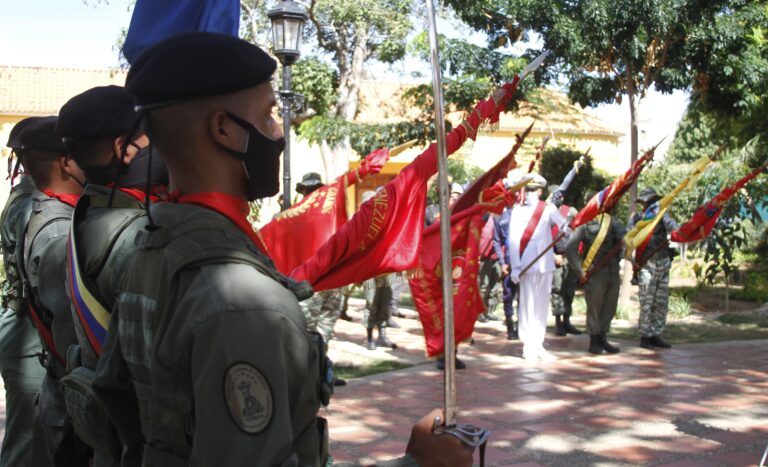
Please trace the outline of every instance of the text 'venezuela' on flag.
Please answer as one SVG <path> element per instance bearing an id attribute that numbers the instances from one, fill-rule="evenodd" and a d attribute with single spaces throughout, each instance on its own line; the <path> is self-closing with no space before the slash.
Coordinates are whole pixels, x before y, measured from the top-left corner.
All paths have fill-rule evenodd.
<path id="1" fill-rule="evenodd" d="M 687 243 L 701 240 L 707 237 L 714 227 L 723 208 L 730 198 L 736 194 L 740 189 L 762 172 L 768 167 L 768 160 L 761 166 L 756 168 L 732 185 L 725 188 L 708 202 L 704 205 L 698 208 L 690 220 L 671 233 L 671 241 L 679 243 Z"/>
<path id="2" fill-rule="evenodd" d="M 471 338 L 478 315 L 486 310 L 479 292 L 478 281 L 481 247 L 481 231 L 484 223 L 483 216 L 486 212 L 500 213 L 504 206 L 512 204 L 512 197 L 531 180 L 527 178 L 515 185 L 505 190 L 502 180 L 482 191 L 475 199 L 475 204 L 451 216 L 451 271 L 454 308 L 454 329 L 456 342 L 462 342 Z M 422 246 L 417 267 L 409 280 L 412 295 L 423 329 L 428 357 L 440 355 L 444 352 L 444 321 L 440 232 L 440 225 L 436 223 L 424 230 Z"/>
<path id="3" fill-rule="evenodd" d="M 278 270 L 286 275 L 309 258 L 343 225 L 348 221 L 346 202 L 346 189 L 368 175 L 379 173 L 390 156 L 389 149 L 377 149 L 366 156 L 359 169 L 352 170 L 307 195 L 297 204 L 279 214 L 269 223 L 260 229 L 259 232 Z"/>
<path id="4" fill-rule="evenodd" d="M 416 265 L 422 239 L 427 180 L 437 172 L 437 145 L 433 143 L 370 200 L 360 206 L 360 210 L 330 238 L 316 253 L 291 272 L 292 279 L 309 281 L 315 290 L 327 290 L 361 282 L 379 275 L 413 269 Z M 505 84 L 486 100 L 479 103 L 466 119 L 446 136 L 446 150 L 449 155 L 459 149 L 468 138 L 475 139 L 479 125 L 487 120 L 494 124 L 515 92 L 519 80 L 517 76 L 513 82 Z"/>
<path id="5" fill-rule="evenodd" d="M 188 32 L 216 32 L 237 37 L 239 32 L 240 6 L 240 0 L 137 0 L 122 51 L 129 63 L 133 63 L 143 50 L 161 41 L 178 34 Z"/>

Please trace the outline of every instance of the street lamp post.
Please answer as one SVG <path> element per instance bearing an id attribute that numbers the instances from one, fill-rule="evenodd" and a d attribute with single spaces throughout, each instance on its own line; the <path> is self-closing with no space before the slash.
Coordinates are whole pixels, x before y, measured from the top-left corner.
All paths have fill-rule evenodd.
<path id="1" fill-rule="evenodd" d="M 307 14 L 300 4 L 291 0 L 283 0 L 273 8 L 269 10 L 267 14 L 272 24 L 274 53 L 283 65 L 282 89 L 278 93 L 281 103 L 281 115 L 283 119 L 284 133 L 286 144 L 283 157 L 283 197 L 282 210 L 287 209 L 291 204 L 290 142 L 290 129 L 293 116 L 303 105 L 303 95 L 291 91 L 291 67 L 298 59 L 300 54 L 299 47 L 304 25 L 308 18 Z"/>

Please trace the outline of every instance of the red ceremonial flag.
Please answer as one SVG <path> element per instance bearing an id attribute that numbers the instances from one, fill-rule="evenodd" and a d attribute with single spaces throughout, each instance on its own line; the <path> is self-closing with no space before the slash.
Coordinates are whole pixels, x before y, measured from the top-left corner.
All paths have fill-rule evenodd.
<path id="1" fill-rule="evenodd" d="M 689 221 L 671 233 L 671 242 L 686 243 L 701 240 L 707 237 L 713 228 L 726 202 L 739 190 L 750 181 L 766 169 L 765 164 L 755 169 L 731 186 L 725 188 L 706 204 L 698 209 Z"/>
<path id="2" fill-rule="evenodd" d="M 424 225 L 424 211 L 426 204 L 426 187 L 428 179 L 437 172 L 436 144 L 433 143 L 375 196 L 364 204 L 348 223 L 344 225 L 313 255 L 291 272 L 290 276 L 295 279 L 309 281 L 315 290 L 326 290 L 360 282 L 379 275 L 413 269 L 417 264 Z M 469 117 L 446 136 L 446 150 L 449 155 L 459 149 L 468 137 L 475 139 L 477 129 L 483 121 L 497 122 L 500 114 L 514 93 L 518 82 L 517 76 L 514 82 L 506 84 L 489 98 L 477 105 Z"/>
<path id="3" fill-rule="evenodd" d="M 485 310 L 479 290 L 478 280 L 480 245 L 480 233 L 483 223 L 481 209 L 466 209 L 451 218 L 452 283 L 453 287 L 455 338 L 457 343 L 468 340 L 472 334 L 477 316 Z M 428 357 L 442 354 L 444 350 L 444 323 L 440 239 L 439 224 L 434 224 L 425 230 L 419 264 L 415 277 L 409 280 L 412 296 L 423 327 Z"/>
<path id="4" fill-rule="evenodd" d="M 485 190 L 473 206 L 451 216 L 451 240 L 455 338 L 456 342 L 466 341 L 471 337 L 478 315 L 486 310 L 479 291 L 478 279 L 481 250 L 481 231 L 483 227 L 483 214 L 488 211 L 500 212 L 517 190 L 506 190 L 500 180 L 497 184 Z M 413 277 L 409 280 L 412 296 L 422 324 L 427 348 L 427 355 L 434 356 L 443 354 L 444 342 L 443 326 L 444 322 L 441 261 L 440 225 L 436 223 L 425 229 L 418 266 Z"/>
<path id="5" fill-rule="evenodd" d="M 594 195 L 583 209 L 576 214 L 571 222 L 570 227 L 574 229 L 589 222 L 600 214 L 608 212 L 613 208 L 636 181 L 644 167 L 652 160 L 656 146 L 648 151 L 632 165 L 628 171 L 617 178 L 608 186 Z"/>
<path id="6" fill-rule="evenodd" d="M 259 233 L 279 271 L 286 275 L 310 257 L 334 234 L 348 221 L 346 205 L 346 189 L 368 175 L 378 173 L 390 156 L 389 149 L 379 149 L 370 153 L 363 161 L 360 168 L 338 177 L 335 181 L 312 192 L 295 205 L 279 214 L 269 223 L 260 229 Z"/>
<path id="7" fill-rule="evenodd" d="M 457 213 L 474 205 L 482 191 L 493 185 L 498 181 L 506 177 L 508 172 L 517 167 L 517 163 L 515 159 L 516 154 L 528 135 L 532 129 L 534 123 L 533 123 L 520 135 L 516 135 L 516 141 L 509 153 L 503 158 L 492 168 L 477 179 L 467 188 L 451 209 L 451 213 Z"/>

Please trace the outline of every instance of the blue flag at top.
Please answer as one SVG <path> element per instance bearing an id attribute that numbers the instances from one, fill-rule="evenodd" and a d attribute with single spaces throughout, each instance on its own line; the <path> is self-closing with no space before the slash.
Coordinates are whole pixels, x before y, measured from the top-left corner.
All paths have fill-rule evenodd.
<path id="1" fill-rule="evenodd" d="M 138 0 L 135 7 L 125 42 L 122 51 L 129 63 L 133 63 L 143 50 L 167 38 L 181 33 L 197 31 L 216 32 L 231 35 L 237 38 L 239 30 L 240 0 Z"/>

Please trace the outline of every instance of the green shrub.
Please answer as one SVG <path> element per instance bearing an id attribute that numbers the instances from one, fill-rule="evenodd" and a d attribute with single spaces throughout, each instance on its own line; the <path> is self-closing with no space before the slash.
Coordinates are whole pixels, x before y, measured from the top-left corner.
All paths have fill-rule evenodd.
<path id="1" fill-rule="evenodd" d="M 731 296 L 735 299 L 759 303 L 764 303 L 768 302 L 768 271 L 762 270 L 753 270 L 745 272 L 744 283 L 744 288 L 739 290 L 734 290 Z"/>
<path id="2" fill-rule="evenodd" d="M 684 318 L 690 316 L 691 312 L 691 305 L 687 297 L 683 296 L 679 296 L 672 294 L 669 298 L 669 316 L 679 319 Z"/>

